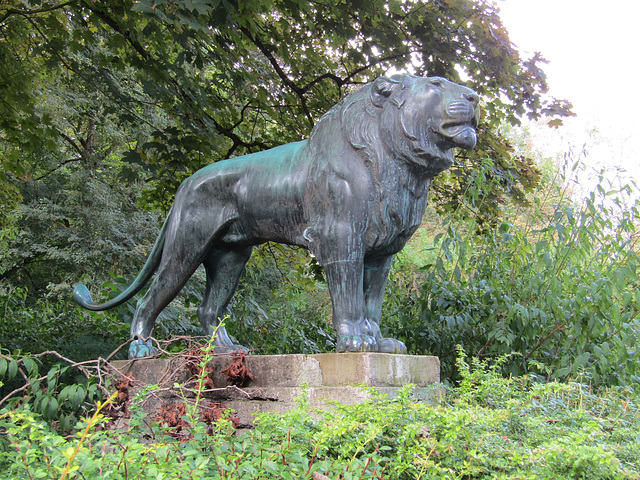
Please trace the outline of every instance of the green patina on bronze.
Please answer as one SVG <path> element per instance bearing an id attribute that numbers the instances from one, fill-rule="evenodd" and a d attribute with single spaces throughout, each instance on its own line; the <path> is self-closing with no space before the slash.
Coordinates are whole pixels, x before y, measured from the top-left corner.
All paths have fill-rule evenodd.
<path id="1" fill-rule="evenodd" d="M 94 304 L 86 286 L 78 284 L 73 298 L 86 309 L 103 310 L 125 303 L 156 275 L 146 295 L 139 301 L 131 328 L 130 359 L 156 353 L 148 340 L 158 314 L 172 301 L 199 265 L 206 268 L 207 282 L 203 304 L 197 309 L 200 322 L 209 335 L 218 326 L 254 247 L 269 240 L 307 248 L 324 268 L 333 306 L 333 322 L 338 336 L 337 351 L 358 351 L 406 353 L 406 345 L 395 339 L 382 337 L 380 325 L 383 294 L 394 254 L 400 251 L 420 224 L 427 202 L 430 180 L 453 164 L 455 147 L 470 149 L 476 145 L 476 127 L 479 115 L 477 95 L 471 90 L 442 78 L 402 75 L 381 78 L 357 90 L 327 112 L 314 128 L 309 139 L 217 163 L 201 169 L 182 184 L 149 259 L 134 282 L 116 298 L 103 304 Z M 223 326 L 217 332 L 215 344 L 219 350 L 235 350 Z"/>

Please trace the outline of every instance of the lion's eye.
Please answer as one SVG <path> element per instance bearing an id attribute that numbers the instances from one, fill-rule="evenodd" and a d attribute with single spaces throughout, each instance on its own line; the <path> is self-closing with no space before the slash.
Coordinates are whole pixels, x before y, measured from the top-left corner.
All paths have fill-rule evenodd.
<path id="1" fill-rule="evenodd" d="M 436 79 L 431 80 L 431 84 L 437 87 L 442 87 L 444 84 L 443 80 L 439 78 L 434 78 Z"/>

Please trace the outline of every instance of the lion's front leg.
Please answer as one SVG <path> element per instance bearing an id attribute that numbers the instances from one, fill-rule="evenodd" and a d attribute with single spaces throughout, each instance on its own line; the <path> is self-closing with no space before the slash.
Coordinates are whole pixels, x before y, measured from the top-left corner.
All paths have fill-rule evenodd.
<path id="1" fill-rule="evenodd" d="M 370 329 L 368 333 L 375 338 L 378 346 L 378 352 L 385 353 L 405 354 L 407 351 L 405 344 L 399 340 L 389 337 L 383 337 L 380 328 L 380 324 L 382 313 L 382 306 L 384 293 L 394 256 L 388 255 L 365 260 L 364 266 L 364 288 L 365 310 L 367 322 Z"/>
<path id="2" fill-rule="evenodd" d="M 322 196 L 310 200 L 312 218 L 314 213 L 320 221 L 311 225 L 305 232 L 305 237 L 309 242 L 309 248 L 324 268 L 333 308 L 333 325 L 337 332 L 336 351 L 341 352 L 378 352 L 378 346 L 365 317 L 364 281 L 365 235 L 368 223 L 368 199 L 370 195 L 368 177 L 370 173 L 366 166 L 350 164 L 347 170 L 339 172 L 331 172 L 317 185 L 326 185 L 327 189 Z"/>
<path id="3" fill-rule="evenodd" d="M 337 341 L 336 348 L 337 352 L 355 352 L 359 351 L 370 352 L 378 351 L 376 339 L 371 333 L 366 320 L 363 284 L 363 274 L 364 266 L 362 260 L 344 260 L 340 259 L 325 262 L 324 267 L 333 307 L 333 325 L 337 332 Z"/>

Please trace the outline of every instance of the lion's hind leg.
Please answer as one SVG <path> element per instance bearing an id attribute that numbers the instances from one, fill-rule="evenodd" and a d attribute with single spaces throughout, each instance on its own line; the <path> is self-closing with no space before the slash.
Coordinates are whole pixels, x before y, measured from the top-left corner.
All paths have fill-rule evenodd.
<path id="1" fill-rule="evenodd" d="M 233 344 L 226 331 L 224 324 L 220 326 L 220 320 L 224 315 L 227 307 L 236 289 L 245 266 L 251 255 L 253 246 L 223 249 L 217 248 L 211 250 L 203 263 L 207 276 L 207 281 L 205 293 L 202 305 L 198 309 L 198 317 L 207 335 L 212 335 L 215 331 L 216 337 L 214 341 L 216 353 L 226 353 L 245 348 L 241 346 Z"/>
<path id="2" fill-rule="evenodd" d="M 129 349 L 129 358 L 139 358 L 151 356 L 157 354 L 157 350 L 151 343 L 150 336 L 157 317 L 161 312 L 178 294 L 200 263 L 199 258 L 180 258 L 174 255 L 166 255 L 167 260 L 163 260 L 153 281 L 146 294 L 138 301 L 135 314 L 131 326 L 131 337 L 134 338 Z"/>
<path id="3" fill-rule="evenodd" d="M 208 250 L 231 221 L 223 208 L 217 211 L 215 215 L 180 215 L 181 208 L 174 208 L 181 205 L 178 194 L 173 210 L 173 215 L 167 222 L 167 236 L 162 253 L 162 258 L 154 279 L 144 297 L 138 301 L 130 333 L 134 340 L 130 345 L 129 358 L 139 358 L 157 353 L 148 340 L 158 315 L 178 294 L 197 268 L 207 256 Z"/>

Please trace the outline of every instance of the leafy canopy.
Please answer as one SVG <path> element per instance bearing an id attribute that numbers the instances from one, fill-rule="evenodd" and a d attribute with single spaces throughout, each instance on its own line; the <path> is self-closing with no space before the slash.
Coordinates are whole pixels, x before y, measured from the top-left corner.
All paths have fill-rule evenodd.
<path id="1" fill-rule="evenodd" d="M 166 207 L 181 179 L 212 161 L 304 138 L 321 115 L 354 87 L 389 71 L 409 70 L 421 75 L 437 75 L 468 84 L 486 99 L 483 138 L 473 157 L 461 159 L 460 170 L 442 181 L 456 185 L 452 196 L 459 196 L 467 182 L 467 171 L 483 158 L 492 158 L 503 181 L 495 187 L 494 214 L 499 212 L 498 199 L 506 193 L 522 201 L 521 189 L 532 188 L 531 173 L 512 158 L 508 144 L 495 129 L 502 122 L 518 123 L 518 116 L 536 117 L 543 113 L 569 114 L 568 105 L 545 96 L 547 88 L 540 54 L 523 60 L 511 42 L 493 3 L 482 0 L 386 1 L 350 2 L 267 0 L 142 0 L 33 2 L 13 0 L 0 7 L 0 56 L 4 66 L 0 87 L 0 97 L 8 113 L 0 122 L 0 136 L 4 139 L 3 171 L 22 176 L 33 168 L 24 156 L 65 136 L 72 147 L 73 136 L 62 130 L 50 113 L 37 107 L 63 77 L 73 84 L 81 81 L 107 105 L 99 115 L 113 115 L 120 125 L 149 125 L 147 140 L 129 145 L 122 153 L 126 163 L 141 164 L 150 177 L 146 187 L 148 205 Z M 120 172 L 130 181 L 137 171 L 131 167 Z M 161 119 L 149 117 L 150 105 Z M 447 197 L 446 190 L 441 188 L 438 195 Z"/>

